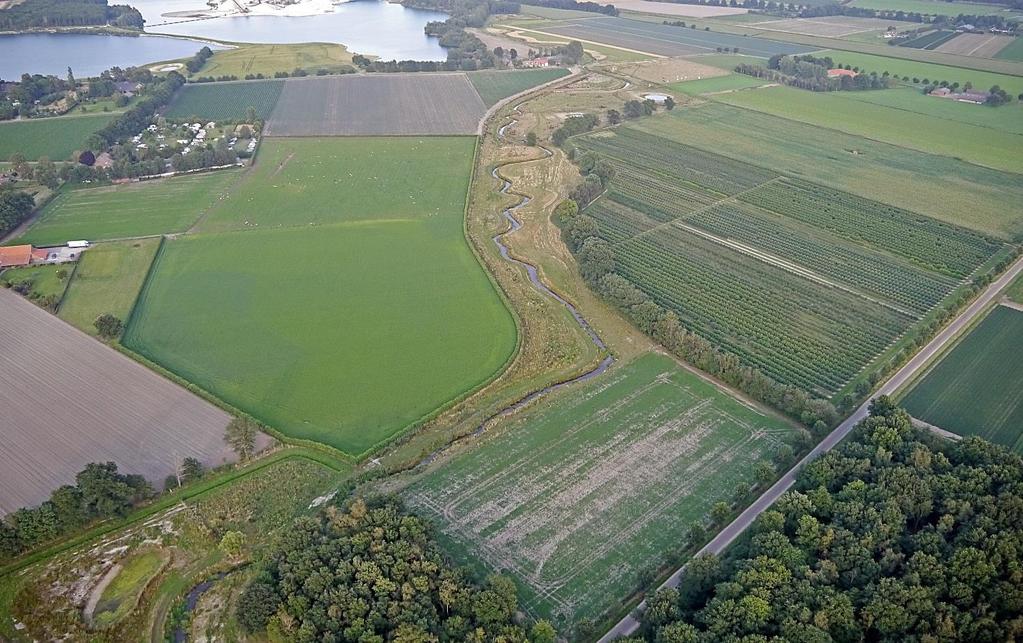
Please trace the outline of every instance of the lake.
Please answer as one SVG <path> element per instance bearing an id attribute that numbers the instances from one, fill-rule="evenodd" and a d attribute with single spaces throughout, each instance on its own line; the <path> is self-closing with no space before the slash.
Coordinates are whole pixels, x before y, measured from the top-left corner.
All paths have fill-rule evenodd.
<path id="1" fill-rule="evenodd" d="M 204 0 L 128 0 L 145 16 L 147 32 L 235 42 L 272 43 L 331 42 L 343 44 L 352 52 L 378 56 L 382 59 L 446 60 L 446 53 L 436 38 L 427 37 L 423 30 L 427 22 L 446 19 L 447 15 L 439 12 L 406 8 L 398 4 L 368 0 L 337 5 L 333 13 L 306 17 L 260 16 L 228 17 L 194 20 L 161 17 L 165 13 L 204 8 Z M 11 80 L 26 72 L 64 76 L 69 65 L 78 77 L 94 75 L 114 65 L 123 67 L 190 56 L 203 46 L 201 42 L 151 35 L 137 38 L 106 35 L 67 34 L 21 34 L 0 36 L 0 78 Z"/>

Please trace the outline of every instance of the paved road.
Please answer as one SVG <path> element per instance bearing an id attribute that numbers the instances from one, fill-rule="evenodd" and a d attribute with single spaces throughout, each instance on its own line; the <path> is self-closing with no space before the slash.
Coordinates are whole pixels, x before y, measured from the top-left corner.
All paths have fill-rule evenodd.
<path id="1" fill-rule="evenodd" d="M 808 454 L 708 543 L 697 554 L 709 553 L 720 554 L 764 511 L 792 486 L 798 473 L 805 465 L 833 448 L 852 431 L 856 424 L 868 415 L 869 399 L 839 425 Z M 1012 280 L 1023 271 L 1023 257 L 1019 257 L 1001 277 L 994 282 L 952 322 L 877 390 L 873 397 L 892 394 L 915 376 L 968 325 L 973 322 Z M 620 621 L 597 642 L 607 643 L 617 638 L 632 635 L 639 627 L 639 621 L 631 613 Z M 681 567 L 662 584 L 661 588 L 678 587 L 685 568 Z M 645 609 L 645 601 L 637 607 L 638 612 Z"/>

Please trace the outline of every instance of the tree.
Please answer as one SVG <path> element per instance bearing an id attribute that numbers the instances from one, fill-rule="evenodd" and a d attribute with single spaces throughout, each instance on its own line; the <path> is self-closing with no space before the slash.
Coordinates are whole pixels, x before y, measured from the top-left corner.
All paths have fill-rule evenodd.
<path id="1" fill-rule="evenodd" d="M 669 111 L 673 110 L 676 104 L 672 96 L 667 96 L 664 102 L 665 109 Z"/>
<path id="2" fill-rule="evenodd" d="M 69 90 L 74 90 L 77 85 L 76 80 L 72 71 L 72 68 L 69 66 L 67 69 L 67 85 Z"/>
<path id="3" fill-rule="evenodd" d="M 96 159 L 95 155 L 91 150 L 86 150 L 78 154 L 77 162 L 88 167 L 92 167 L 95 163 Z"/>
<path id="4" fill-rule="evenodd" d="M 60 268 L 55 272 L 55 276 L 58 280 L 58 281 L 63 283 L 68 277 L 68 273 L 66 269 Z"/>
<path id="5" fill-rule="evenodd" d="M 516 60 L 518 56 L 518 52 L 515 48 L 511 48 L 509 51 L 509 56 L 512 61 Z"/>
<path id="6" fill-rule="evenodd" d="M 203 464 L 197 459 L 193 457 L 187 457 L 182 461 L 181 470 L 181 479 L 182 483 L 192 482 L 201 479 L 205 473 Z"/>
<path id="7" fill-rule="evenodd" d="M 259 430 L 256 423 L 244 417 L 238 417 L 231 420 L 225 431 L 224 439 L 225 443 L 229 445 L 241 461 L 246 461 L 252 457 L 255 452 L 256 438 Z"/>
<path id="8" fill-rule="evenodd" d="M 531 627 L 529 639 L 530 643 L 554 643 L 557 639 L 557 633 L 551 622 L 544 620 L 539 620 Z"/>
<path id="9" fill-rule="evenodd" d="M 766 485 L 773 481 L 776 476 L 776 470 L 772 464 L 765 461 L 760 461 L 755 468 L 755 477 L 758 484 L 762 485 Z"/>
<path id="10" fill-rule="evenodd" d="M 526 134 L 526 144 L 531 147 L 537 145 L 537 136 L 535 132 L 531 131 Z"/>
<path id="11" fill-rule="evenodd" d="M 102 314 L 94 321 L 94 325 L 100 337 L 107 340 L 112 340 L 118 337 L 121 333 L 123 329 L 123 322 L 117 317 L 109 313 Z"/>
<path id="12" fill-rule="evenodd" d="M 280 603 L 280 598 L 272 587 L 262 582 L 256 582 L 246 587 L 239 598 L 236 613 L 239 624 L 248 632 L 253 633 L 265 630 L 271 618 L 276 612 Z"/>
<path id="13" fill-rule="evenodd" d="M 731 514 L 731 509 L 727 503 L 723 501 L 717 501 L 712 507 L 710 515 L 713 522 L 717 525 L 724 525 L 730 516 Z"/>
<path id="14" fill-rule="evenodd" d="M 239 560 L 243 555 L 246 544 L 246 538 L 244 533 L 232 530 L 225 533 L 220 542 L 219 548 L 230 560 Z"/>
<path id="15" fill-rule="evenodd" d="M 498 58 L 503 58 L 504 54 L 504 50 L 502 46 L 497 46 L 493 48 L 494 55 Z"/>
<path id="16" fill-rule="evenodd" d="M 257 112 L 255 108 L 251 106 L 246 108 L 245 117 L 246 123 L 250 124 L 254 123 L 257 119 Z"/>
<path id="17" fill-rule="evenodd" d="M 57 170 L 56 165 L 47 157 L 40 157 L 34 169 L 34 176 L 36 181 L 50 189 L 56 189 L 59 185 Z"/>
<path id="18" fill-rule="evenodd" d="M 622 115 L 618 110 L 614 109 L 608 109 L 606 114 L 607 118 L 608 125 L 616 125 L 622 122 Z"/>

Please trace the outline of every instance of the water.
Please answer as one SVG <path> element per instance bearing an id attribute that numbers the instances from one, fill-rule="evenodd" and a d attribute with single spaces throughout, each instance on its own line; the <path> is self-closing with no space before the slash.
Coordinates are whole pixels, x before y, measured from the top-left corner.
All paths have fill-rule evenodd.
<path id="1" fill-rule="evenodd" d="M 122 67 L 135 66 L 157 61 L 193 56 L 204 44 L 186 39 L 151 36 L 132 37 L 103 35 L 33 33 L 35 34 L 0 35 L 0 78 L 7 80 L 18 80 L 23 73 L 51 74 L 63 78 L 69 65 L 78 78 L 97 75 L 104 70 L 116 65 Z"/>
<path id="2" fill-rule="evenodd" d="M 201 20 L 161 17 L 164 13 L 204 8 L 204 0 L 143 0 L 128 3 L 138 8 L 146 19 L 146 30 L 152 33 L 236 42 L 275 44 L 313 42 L 327 42 L 345 44 L 351 52 L 378 56 L 382 59 L 446 60 L 447 55 L 437 39 L 425 36 L 424 29 L 427 22 L 447 19 L 447 15 L 439 12 L 406 8 L 398 4 L 371 0 L 336 5 L 334 13 L 303 17 L 265 16 L 227 17 Z M 34 34 L 0 35 L 0 79 L 15 80 L 23 73 L 53 74 L 63 78 L 69 64 L 77 77 L 92 76 L 115 65 L 124 67 L 191 56 L 205 44 L 198 41 L 152 35 L 137 38 L 95 34 Z"/>

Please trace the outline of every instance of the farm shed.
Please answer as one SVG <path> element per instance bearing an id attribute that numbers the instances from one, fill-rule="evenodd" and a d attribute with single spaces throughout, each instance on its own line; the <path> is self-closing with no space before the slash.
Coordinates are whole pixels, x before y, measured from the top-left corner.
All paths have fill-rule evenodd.
<path id="1" fill-rule="evenodd" d="M 4 247 L 0 248 L 0 268 L 27 266 L 31 263 L 33 255 L 33 247 L 30 245 L 20 245 L 16 246 Z"/>
<path id="2" fill-rule="evenodd" d="M 845 76 L 850 77 L 855 77 L 859 74 L 851 70 L 844 69 L 838 68 L 833 69 L 829 69 L 827 72 L 827 76 L 830 78 L 837 78 Z"/>

